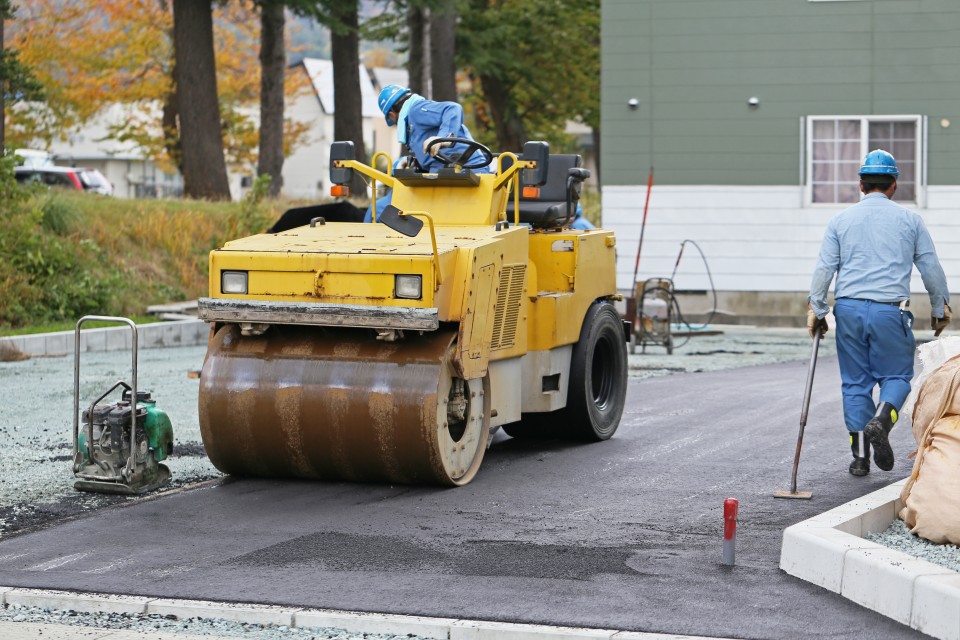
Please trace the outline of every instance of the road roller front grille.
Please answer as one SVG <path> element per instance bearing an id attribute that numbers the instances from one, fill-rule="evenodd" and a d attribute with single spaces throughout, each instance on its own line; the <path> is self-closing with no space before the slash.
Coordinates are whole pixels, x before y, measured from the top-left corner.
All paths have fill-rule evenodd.
<path id="1" fill-rule="evenodd" d="M 491 350 L 504 349 L 514 346 L 516 337 L 526 264 L 505 265 L 501 271 L 496 306 L 494 312 L 494 320 Z"/>

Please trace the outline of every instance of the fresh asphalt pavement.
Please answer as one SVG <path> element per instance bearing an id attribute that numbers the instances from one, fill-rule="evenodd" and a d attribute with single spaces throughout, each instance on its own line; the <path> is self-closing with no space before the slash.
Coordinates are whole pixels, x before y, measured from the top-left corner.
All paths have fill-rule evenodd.
<path id="1" fill-rule="evenodd" d="M 828 591 L 782 573 L 777 566 L 785 527 L 899 480 L 910 471 L 907 454 L 915 448 L 909 428 L 902 423 L 891 438 L 898 456 L 895 470 L 853 479 L 846 470 L 850 455 L 842 419 L 836 358 L 826 355 L 818 365 L 800 469 L 799 488 L 814 492 L 811 501 L 773 499 L 774 490 L 788 488 L 808 362 L 803 361 L 630 380 L 625 417 L 612 441 L 584 446 L 558 441 L 520 441 L 498 434 L 475 481 L 458 489 L 224 478 L 151 500 L 117 504 L 48 528 L 0 540 L 0 585 L 228 601 L 739 638 L 908 638 L 922 635 Z M 723 500 L 732 496 L 741 502 L 735 567 L 721 565 Z"/>

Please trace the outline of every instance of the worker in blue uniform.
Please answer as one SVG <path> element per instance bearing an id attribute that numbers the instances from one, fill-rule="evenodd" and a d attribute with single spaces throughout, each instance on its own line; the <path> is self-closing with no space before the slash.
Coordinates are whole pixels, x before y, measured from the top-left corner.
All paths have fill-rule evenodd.
<path id="1" fill-rule="evenodd" d="M 441 139 L 452 138 L 474 139 L 463 122 L 463 108 L 457 102 L 440 102 L 429 100 L 405 87 L 393 84 L 383 88 L 378 97 L 378 104 L 388 126 L 397 126 L 397 140 L 411 151 L 423 172 L 435 173 L 447 164 L 436 156 L 441 150 L 446 149 L 445 155 L 456 158 L 467 149 L 463 144 L 454 144 Z M 391 200 L 393 192 L 389 192 L 377 201 L 377 210 L 381 211 Z M 464 164 L 475 165 L 483 161 L 483 155 L 476 150 Z M 488 166 L 470 169 L 478 173 L 491 173 Z M 373 214 L 369 208 L 364 221 L 370 222 Z M 402 161 L 395 168 L 406 167 Z"/>
<path id="2" fill-rule="evenodd" d="M 453 146 L 446 154 L 456 158 L 466 150 L 464 145 L 453 145 L 449 142 L 441 141 L 431 145 L 435 140 L 445 138 L 459 138 L 474 140 L 463 121 L 463 108 L 457 102 L 436 102 L 414 93 L 408 88 L 398 85 L 388 85 L 379 93 L 378 104 L 388 126 L 397 126 L 397 138 L 401 145 L 407 146 L 414 155 L 423 171 L 429 173 L 435 173 L 446 164 L 435 156 L 440 150 Z M 477 164 L 484 157 L 477 151 L 463 164 Z M 472 171 L 490 173 L 489 167 L 481 167 Z"/>
<path id="3" fill-rule="evenodd" d="M 909 393 L 914 361 L 915 341 L 912 330 L 913 316 L 908 309 L 912 268 L 916 266 L 931 300 L 931 328 L 938 334 L 951 322 L 948 286 L 932 240 L 919 214 L 893 203 L 899 172 L 894 157 L 884 150 L 868 152 L 859 171 L 862 200 L 832 218 L 825 231 L 808 298 L 807 326 L 811 337 L 826 334 L 827 291 L 834 277 L 836 341 L 842 385 L 844 420 L 850 435 L 853 458 L 848 471 L 857 477 L 869 474 L 871 446 L 875 463 L 881 470 L 893 469 L 894 457 L 888 436 Z M 875 404 L 872 391 L 879 385 L 879 404 Z"/>

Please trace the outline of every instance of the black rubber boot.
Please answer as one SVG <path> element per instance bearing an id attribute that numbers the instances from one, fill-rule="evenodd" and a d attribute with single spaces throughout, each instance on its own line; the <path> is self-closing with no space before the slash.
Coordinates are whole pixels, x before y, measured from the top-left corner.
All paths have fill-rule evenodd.
<path id="1" fill-rule="evenodd" d="M 873 447 L 874 461 L 881 470 L 888 471 L 893 468 L 895 458 L 888 438 L 889 434 L 898 418 L 897 411 L 891 403 L 883 402 L 879 407 L 874 417 L 867 423 L 864 432 L 868 441 Z"/>
<path id="2" fill-rule="evenodd" d="M 866 476 L 870 471 L 870 464 L 869 460 L 870 452 L 870 447 L 863 432 L 849 432 L 850 435 L 851 449 L 854 459 L 849 466 L 849 474 L 856 476 Z"/>

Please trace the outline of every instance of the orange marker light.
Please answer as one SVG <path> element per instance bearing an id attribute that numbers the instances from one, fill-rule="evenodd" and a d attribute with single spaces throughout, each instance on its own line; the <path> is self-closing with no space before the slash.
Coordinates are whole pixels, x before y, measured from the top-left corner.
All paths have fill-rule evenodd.
<path id="1" fill-rule="evenodd" d="M 524 186 L 521 193 L 522 197 L 526 198 L 531 199 L 539 198 L 540 188 L 533 186 Z"/>
<path id="2" fill-rule="evenodd" d="M 350 190 L 349 186 L 345 185 L 332 185 L 330 191 L 330 195 L 334 197 L 346 196 L 350 196 Z"/>

